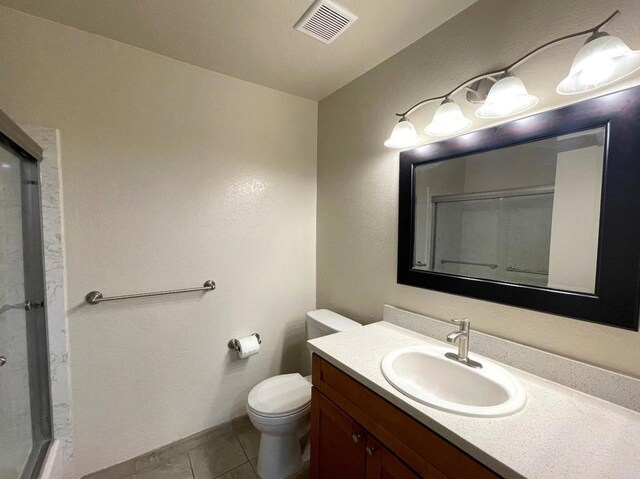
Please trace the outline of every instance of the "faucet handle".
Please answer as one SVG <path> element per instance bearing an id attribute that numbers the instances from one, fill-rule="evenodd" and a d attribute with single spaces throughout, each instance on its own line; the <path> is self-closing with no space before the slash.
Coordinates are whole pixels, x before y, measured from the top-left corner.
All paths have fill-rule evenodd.
<path id="1" fill-rule="evenodd" d="M 469 330 L 470 320 L 466 318 L 455 318 L 457 319 L 452 319 L 451 322 L 460 326 L 460 331 Z"/>

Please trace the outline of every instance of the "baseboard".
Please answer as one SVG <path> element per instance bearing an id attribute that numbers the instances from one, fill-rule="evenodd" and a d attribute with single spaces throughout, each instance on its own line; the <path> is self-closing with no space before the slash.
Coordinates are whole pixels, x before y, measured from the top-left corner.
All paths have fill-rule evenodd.
<path id="1" fill-rule="evenodd" d="M 63 459 L 62 448 L 59 440 L 54 440 L 49 446 L 39 477 L 39 479 L 63 479 L 64 475 L 63 472 Z"/>
<path id="2" fill-rule="evenodd" d="M 251 423 L 246 415 L 235 418 L 228 422 L 202 431 L 142 455 L 85 476 L 81 479 L 117 479 L 152 469 L 162 462 L 173 458 L 183 453 L 201 445 L 235 431 Z M 57 476 L 52 476 L 51 479 L 58 479 Z"/>

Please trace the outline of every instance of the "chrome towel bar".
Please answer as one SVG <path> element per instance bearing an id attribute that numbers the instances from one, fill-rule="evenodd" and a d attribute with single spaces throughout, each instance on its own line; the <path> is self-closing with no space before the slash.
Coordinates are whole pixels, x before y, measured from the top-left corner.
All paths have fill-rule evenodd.
<path id="1" fill-rule="evenodd" d="M 512 266 L 509 266 L 505 269 L 510 272 L 516 272 L 532 274 L 543 275 L 548 276 L 548 272 L 544 271 L 540 271 L 524 269 L 517 268 Z"/>
<path id="2" fill-rule="evenodd" d="M 457 264 L 466 265 L 481 266 L 488 267 L 492 269 L 496 269 L 498 266 L 497 264 L 489 263 L 470 262 L 462 261 L 458 261 L 445 259 L 441 259 L 440 263 L 444 265 L 445 264 Z"/>
<path id="3" fill-rule="evenodd" d="M 202 291 L 206 292 L 216 290 L 216 283 L 212 280 L 207 280 L 202 287 L 179 289 L 163 291 L 133 294 L 104 297 L 100 291 L 93 291 L 87 294 L 85 297 L 86 302 L 93 305 L 103 302 L 123 300 L 155 296 Z"/>

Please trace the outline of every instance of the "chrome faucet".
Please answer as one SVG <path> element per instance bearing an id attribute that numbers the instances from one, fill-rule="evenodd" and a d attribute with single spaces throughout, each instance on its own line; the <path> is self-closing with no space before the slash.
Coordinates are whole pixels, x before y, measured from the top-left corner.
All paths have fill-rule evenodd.
<path id="1" fill-rule="evenodd" d="M 470 322 L 468 319 L 454 319 L 450 321 L 455 324 L 459 325 L 459 330 L 451 333 L 446 336 L 447 342 L 455 344 L 457 341 L 458 345 L 458 353 L 457 355 L 451 352 L 444 354 L 447 358 L 452 359 L 474 368 L 482 368 L 482 364 L 478 362 L 468 358 L 469 344 Z"/>

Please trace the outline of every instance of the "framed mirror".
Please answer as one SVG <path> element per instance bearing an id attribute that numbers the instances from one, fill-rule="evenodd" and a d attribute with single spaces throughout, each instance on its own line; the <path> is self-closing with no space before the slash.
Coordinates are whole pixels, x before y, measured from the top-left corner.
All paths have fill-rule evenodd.
<path id="1" fill-rule="evenodd" d="M 640 86 L 407 151 L 400 154 L 400 174 L 398 283 L 457 294 L 637 330 L 640 294 Z"/>

